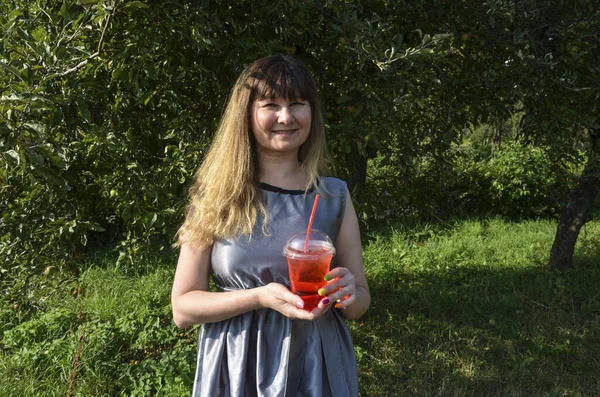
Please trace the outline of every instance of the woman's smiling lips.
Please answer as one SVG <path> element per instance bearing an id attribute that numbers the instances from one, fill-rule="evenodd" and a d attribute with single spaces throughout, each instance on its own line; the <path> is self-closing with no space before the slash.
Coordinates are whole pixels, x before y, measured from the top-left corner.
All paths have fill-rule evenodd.
<path id="1" fill-rule="evenodd" d="M 290 135 L 297 131 L 299 129 L 291 129 L 289 130 L 273 130 L 272 133 L 282 135 Z"/>

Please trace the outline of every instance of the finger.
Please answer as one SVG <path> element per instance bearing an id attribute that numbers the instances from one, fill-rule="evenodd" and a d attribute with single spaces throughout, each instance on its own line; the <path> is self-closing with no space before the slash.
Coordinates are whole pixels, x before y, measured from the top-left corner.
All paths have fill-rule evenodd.
<path id="1" fill-rule="evenodd" d="M 318 290 L 318 294 L 323 297 L 331 295 L 345 287 L 350 286 L 354 286 L 355 284 L 354 277 L 351 273 L 341 278 L 337 278 L 327 284 Z"/>
<path id="2" fill-rule="evenodd" d="M 287 293 L 283 296 L 283 300 L 288 304 L 294 307 L 299 309 L 303 309 L 304 307 L 304 301 L 298 296 L 292 293 Z"/>
<path id="3" fill-rule="evenodd" d="M 328 297 L 326 297 L 320 301 L 318 305 L 319 308 L 325 308 L 331 306 L 331 304 L 334 302 Z"/>
<path id="4" fill-rule="evenodd" d="M 290 303 L 291 304 L 294 306 L 299 309 L 303 309 L 304 307 L 304 302 L 303 300 L 296 297 L 294 299 L 293 297 Z"/>
<path id="5" fill-rule="evenodd" d="M 345 270 L 337 272 L 335 276 L 330 276 L 330 281 L 326 285 L 326 287 L 338 287 L 342 285 L 346 285 L 354 283 L 354 275 L 348 270 L 344 268 Z M 336 270 L 341 268 L 336 268 L 327 275 L 330 275 Z"/>
<path id="6" fill-rule="evenodd" d="M 294 310 L 291 310 L 288 317 L 303 320 L 308 320 L 310 321 L 315 319 L 318 315 L 318 310 L 322 310 L 317 308 L 309 312 L 309 311 L 303 309 L 291 308 Z"/>
<path id="7" fill-rule="evenodd" d="M 331 295 L 345 288 L 350 288 L 355 289 L 355 282 L 352 276 L 347 277 L 339 278 L 329 284 L 326 285 L 318 291 L 320 295 L 322 290 L 324 293 L 320 296 Z"/>
<path id="8" fill-rule="evenodd" d="M 288 302 L 282 302 L 283 307 L 279 311 L 283 314 L 290 318 L 295 319 L 312 320 L 314 316 L 308 311 L 302 308 L 297 308 L 297 302 L 293 299 L 292 303 Z"/>
<path id="9" fill-rule="evenodd" d="M 344 299 L 347 296 L 355 295 L 356 289 L 354 284 L 351 285 L 347 285 L 343 287 L 338 289 L 328 297 L 332 300 L 336 301 Z"/>
<path id="10" fill-rule="evenodd" d="M 338 278 L 342 277 L 350 271 L 346 268 L 342 267 L 336 267 L 328 272 L 325 276 L 324 279 L 326 281 L 330 281 L 336 278 Z"/>
<path id="11" fill-rule="evenodd" d="M 345 309 L 355 301 L 355 294 L 351 295 L 346 298 L 339 300 L 335 303 L 334 307 L 340 309 Z"/>
<path id="12" fill-rule="evenodd" d="M 333 302 L 334 301 L 328 301 L 328 303 L 323 303 L 324 299 L 310 312 L 317 318 L 319 317 L 328 310 L 332 306 Z"/>

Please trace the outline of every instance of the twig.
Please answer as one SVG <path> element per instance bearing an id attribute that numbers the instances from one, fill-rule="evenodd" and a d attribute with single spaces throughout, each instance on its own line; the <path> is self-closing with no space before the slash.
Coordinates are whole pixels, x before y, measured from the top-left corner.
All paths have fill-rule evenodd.
<path id="1" fill-rule="evenodd" d="M 537 302 L 533 300 L 532 301 L 533 303 L 538 305 L 546 309 L 550 309 L 548 307 L 543 304 Z"/>
<path id="2" fill-rule="evenodd" d="M 101 54 L 99 52 L 95 52 L 95 53 L 91 55 L 86 59 L 73 67 L 63 72 L 58 74 L 58 76 L 63 77 L 74 72 L 78 70 L 87 64 L 93 59 L 99 55 Z"/>
<path id="3" fill-rule="evenodd" d="M 73 67 L 63 72 L 58 74 L 59 77 L 63 77 L 76 71 L 86 65 L 92 60 L 100 55 L 108 26 L 110 25 L 110 21 L 115 12 L 117 8 L 118 0 L 114 1 L 112 11 L 107 15 L 105 23 L 98 44 L 97 51 L 91 55 L 86 59 Z"/>
<path id="4" fill-rule="evenodd" d="M 101 51 L 104 40 L 108 25 L 110 24 L 110 21 L 115 12 L 116 12 L 118 0 L 115 0 L 113 4 L 113 8 L 110 13 L 107 17 L 105 25 L 103 28 L 99 41 L 96 53 L 100 53 Z"/>

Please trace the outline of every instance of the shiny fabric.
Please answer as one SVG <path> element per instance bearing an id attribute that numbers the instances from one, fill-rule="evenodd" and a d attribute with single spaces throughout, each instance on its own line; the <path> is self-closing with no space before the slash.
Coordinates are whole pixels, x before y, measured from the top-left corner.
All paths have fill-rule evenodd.
<path id="1" fill-rule="evenodd" d="M 198 360 L 192 397 L 239 396 L 337 397 L 358 395 L 357 372 L 354 350 L 349 332 L 344 320 L 337 309 L 331 309 L 315 321 L 292 320 L 271 309 L 260 309 L 220 322 L 204 324 L 200 330 Z M 262 218 L 258 221 L 252 236 L 216 241 L 212 250 L 212 268 L 217 284 L 222 291 L 253 288 L 277 281 L 289 288 L 287 261 L 282 252 L 287 239 L 297 231 L 307 227 L 316 192 L 290 191 L 263 184 L 262 195 L 270 214 L 269 236 L 262 234 Z M 343 181 L 333 178 L 323 178 L 322 182 L 328 191 L 332 193 L 331 197 L 321 196 L 312 227 L 327 233 L 335 245 L 344 213 L 347 187 Z M 336 266 L 335 256 L 331 267 Z"/>

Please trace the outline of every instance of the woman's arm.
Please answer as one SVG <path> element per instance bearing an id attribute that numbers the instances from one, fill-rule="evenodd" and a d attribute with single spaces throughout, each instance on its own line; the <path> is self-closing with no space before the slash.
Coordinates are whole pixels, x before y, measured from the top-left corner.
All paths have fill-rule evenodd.
<path id="1" fill-rule="evenodd" d="M 227 292 L 208 292 L 209 284 L 211 246 L 201 249 L 194 248 L 190 243 L 184 243 L 181 247 L 173 284 L 171 298 L 174 322 L 178 327 L 183 328 L 196 324 L 221 321 L 249 311 L 261 308 L 271 308 L 289 317 L 310 320 L 314 319 L 318 313 L 312 313 L 299 308 L 303 304 L 302 300 L 282 285 L 274 283 L 261 287 L 250 289 Z"/>
<path id="2" fill-rule="evenodd" d="M 337 262 L 341 266 L 332 270 L 327 274 L 332 280 L 325 288 L 325 294 L 332 293 L 328 297 L 334 302 L 341 300 L 334 307 L 343 308 L 342 313 L 347 319 L 356 319 L 363 315 L 369 307 L 371 299 L 367 280 L 364 271 L 362 259 L 362 250 L 359 226 L 357 216 L 349 192 L 347 192 L 345 213 L 337 240 Z"/>

